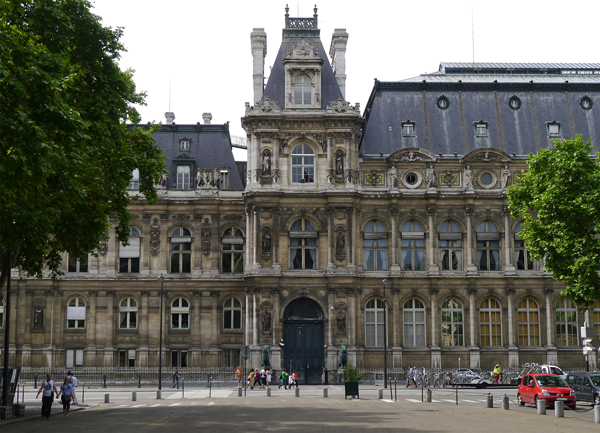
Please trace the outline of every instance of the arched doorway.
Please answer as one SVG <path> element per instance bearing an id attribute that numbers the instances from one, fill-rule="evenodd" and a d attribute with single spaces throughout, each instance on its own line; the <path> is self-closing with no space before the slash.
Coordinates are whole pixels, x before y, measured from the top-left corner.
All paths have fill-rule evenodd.
<path id="1" fill-rule="evenodd" d="M 290 372 L 295 369 L 298 376 L 298 382 L 306 384 L 322 382 L 322 372 L 324 365 L 324 328 L 323 311 L 316 301 L 306 298 L 300 298 L 291 302 L 284 311 L 284 366 Z"/>

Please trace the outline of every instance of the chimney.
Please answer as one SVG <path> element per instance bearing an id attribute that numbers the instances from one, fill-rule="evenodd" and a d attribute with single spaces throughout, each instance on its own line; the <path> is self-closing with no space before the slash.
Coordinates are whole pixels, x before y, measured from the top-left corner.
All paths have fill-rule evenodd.
<path id="1" fill-rule="evenodd" d="M 173 124 L 174 122 L 175 116 L 173 112 L 166 112 L 165 115 L 166 121 L 165 123 L 169 125 Z"/>
<path id="2" fill-rule="evenodd" d="M 253 104 L 262 99 L 264 87 L 264 60 L 267 53 L 267 49 L 266 45 L 267 41 L 267 35 L 263 28 L 254 28 L 251 34 L 251 48 L 253 59 L 253 85 L 254 95 Z"/>
<path id="3" fill-rule="evenodd" d="M 205 125 L 211 124 L 212 116 L 212 114 L 210 113 L 203 113 L 202 116 Z"/>
<path id="4" fill-rule="evenodd" d="M 333 34 L 329 53 L 332 59 L 332 63 L 334 74 L 341 91 L 343 97 L 345 98 L 345 83 L 346 79 L 345 68 L 345 56 L 347 41 L 349 36 L 345 29 L 335 29 Z"/>

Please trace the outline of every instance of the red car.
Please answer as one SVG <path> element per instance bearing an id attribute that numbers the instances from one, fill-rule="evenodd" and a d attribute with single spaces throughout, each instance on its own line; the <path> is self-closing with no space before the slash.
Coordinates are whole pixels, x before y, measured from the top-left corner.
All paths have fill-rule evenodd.
<path id="1" fill-rule="evenodd" d="M 576 408 L 576 399 L 575 392 L 560 376 L 552 374 L 530 374 L 523 376 L 520 384 L 518 390 L 517 398 L 521 407 L 527 403 L 537 404 L 537 400 L 544 400 L 547 405 L 554 406 L 556 401 L 562 401 L 571 408 Z"/>

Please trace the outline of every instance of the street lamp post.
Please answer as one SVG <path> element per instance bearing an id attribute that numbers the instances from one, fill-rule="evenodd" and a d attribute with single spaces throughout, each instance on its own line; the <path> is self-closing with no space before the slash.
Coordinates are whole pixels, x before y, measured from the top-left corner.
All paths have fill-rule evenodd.
<path id="1" fill-rule="evenodd" d="M 162 272 L 158 278 L 161 282 L 160 293 L 160 301 L 159 334 L 159 358 L 158 381 L 158 389 L 161 390 L 162 388 L 162 340 L 163 330 L 162 332 L 163 326 L 163 289 L 164 277 Z"/>
<path id="2" fill-rule="evenodd" d="M 384 314 L 383 318 L 384 322 L 383 340 L 384 346 L 384 388 L 387 388 L 387 317 L 386 294 L 386 284 L 389 283 L 387 279 L 383 279 L 382 283 L 383 285 L 383 304 Z"/>

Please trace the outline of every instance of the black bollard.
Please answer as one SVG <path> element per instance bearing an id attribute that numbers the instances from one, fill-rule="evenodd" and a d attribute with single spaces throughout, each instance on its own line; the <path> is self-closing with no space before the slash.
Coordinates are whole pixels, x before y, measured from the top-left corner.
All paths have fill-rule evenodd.
<path id="1" fill-rule="evenodd" d="M 141 388 L 141 373 L 139 373 L 138 376 L 138 388 Z"/>
<path id="2" fill-rule="evenodd" d="M 328 371 L 326 367 L 324 369 L 324 384 L 327 385 L 328 385 Z"/>
<path id="3" fill-rule="evenodd" d="M 84 404 L 85 398 L 85 385 L 82 385 L 82 404 Z"/>
<path id="4" fill-rule="evenodd" d="M 37 382 L 38 376 L 39 375 L 35 374 L 34 379 L 34 389 L 37 389 Z"/>
<path id="5" fill-rule="evenodd" d="M 397 379 L 395 376 L 394 381 L 394 387 L 395 401 L 397 401 Z"/>
<path id="6" fill-rule="evenodd" d="M 103 377 L 103 388 L 107 388 L 106 383 L 106 374 L 104 374 Z"/>

